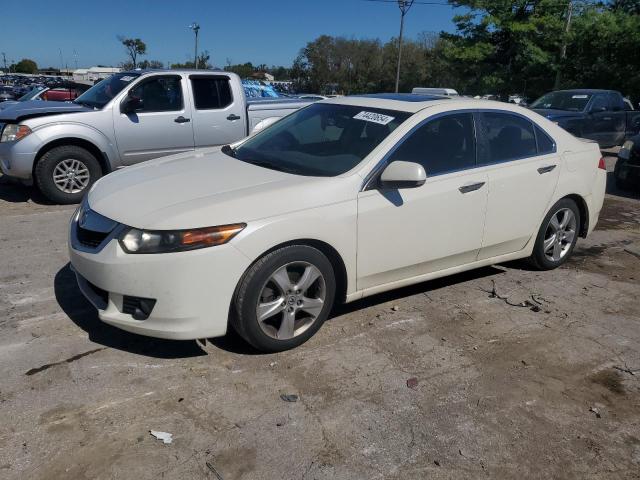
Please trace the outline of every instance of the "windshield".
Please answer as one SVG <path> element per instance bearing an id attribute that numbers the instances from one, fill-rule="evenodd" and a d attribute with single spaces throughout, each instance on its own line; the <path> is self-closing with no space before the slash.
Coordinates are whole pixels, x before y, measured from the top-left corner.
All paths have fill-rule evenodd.
<path id="1" fill-rule="evenodd" d="M 592 95 L 585 93 L 566 91 L 557 91 L 545 94 L 530 105 L 531 109 L 551 109 L 571 111 L 584 111 Z"/>
<path id="2" fill-rule="evenodd" d="M 44 90 L 44 88 L 42 87 L 36 87 L 18 99 L 18 101 L 26 101 L 31 100 Z"/>
<path id="3" fill-rule="evenodd" d="M 115 74 L 103 80 L 92 87 L 74 101 L 75 103 L 101 109 L 121 91 L 135 79 L 140 75 L 137 73 L 128 72 L 124 73 Z"/>
<path id="4" fill-rule="evenodd" d="M 330 104 L 314 104 L 289 115 L 245 142 L 235 150 L 226 147 L 223 152 L 249 163 L 272 169 L 305 176 L 337 176 L 350 170 L 360 162 L 411 114 L 406 112 L 373 108 Z"/>

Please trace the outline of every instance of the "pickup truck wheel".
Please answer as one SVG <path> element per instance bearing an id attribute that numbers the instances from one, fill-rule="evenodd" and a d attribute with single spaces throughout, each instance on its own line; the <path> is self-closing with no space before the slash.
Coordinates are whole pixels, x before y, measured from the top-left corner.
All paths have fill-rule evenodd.
<path id="1" fill-rule="evenodd" d="M 79 203 L 95 181 L 102 176 L 102 169 L 96 157 L 85 149 L 74 145 L 63 145 L 50 150 L 41 157 L 35 168 L 35 178 L 38 189 L 50 200 L 59 204 L 70 204 Z"/>
<path id="2" fill-rule="evenodd" d="M 580 225 L 580 212 L 574 200 L 564 198 L 558 201 L 549 211 L 543 221 L 538 233 L 532 254 L 529 258 L 529 263 L 538 270 L 550 270 L 556 268 L 566 262 L 571 255 L 577 241 Z"/>
<path id="3" fill-rule="evenodd" d="M 335 276 L 331 263 L 322 252 L 312 247 L 303 245 L 291 245 L 276 250 L 266 255 L 254 263 L 248 270 L 238 285 L 232 310 L 231 323 L 234 328 L 246 341 L 259 350 L 266 352 L 277 352 L 293 348 L 305 342 L 316 333 L 328 316 L 333 304 L 336 288 Z"/>

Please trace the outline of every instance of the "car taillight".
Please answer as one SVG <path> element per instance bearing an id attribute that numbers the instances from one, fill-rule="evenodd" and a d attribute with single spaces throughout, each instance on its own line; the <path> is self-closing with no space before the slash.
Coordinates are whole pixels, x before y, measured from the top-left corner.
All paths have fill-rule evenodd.
<path id="1" fill-rule="evenodd" d="M 598 168 L 606 171 L 606 165 L 604 157 L 601 157 L 599 161 Z"/>

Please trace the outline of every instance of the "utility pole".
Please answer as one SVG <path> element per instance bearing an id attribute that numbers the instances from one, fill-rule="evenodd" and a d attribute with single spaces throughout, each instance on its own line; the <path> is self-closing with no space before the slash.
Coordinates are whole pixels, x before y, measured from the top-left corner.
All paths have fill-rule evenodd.
<path id="1" fill-rule="evenodd" d="M 187 28 L 191 28 L 194 32 L 195 36 L 195 44 L 194 63 L 195 69 L 198 69 L 198 35 L 200 27 L 198 23 L 194 22 Z"/>
<path id="2" fill-rule="evenodd" d="M 414 0 L 398 0 L 398 5 L 400 9 L 401 13 L 400 31 L 398 45 L 398 58 L 396 78 L 395 88 L 395 92 L 398 93 L 399 89 L 400 71 L 401 66 L 402 46 L 404 23 L 404 18 L 414 2 Z"/>
<path id="3" fill-rule="evenodd" d="M 4 72 L 5 70 L 6 72 L 7 68 L 6 53 L 4 52 L 2 52 L 4 68 Z"/>
<path id="4" fill-rule="evenodd" d="M 60 70 L 62 70 L 64 68 L 63 55 L 61 48 L 59 48 L 60 62 Z"/>
<path id="5" fill-rule="evenodd" d="M 566 20 L 560 55 L 560 59 L 556 75 L 554 90 L 558 90 L 560 88 L 561 78 L 561 72 L 566 55 L 568 36 L 570 29 L 572 17 L 573 4 L 571 0 L 568 1 Z"/>

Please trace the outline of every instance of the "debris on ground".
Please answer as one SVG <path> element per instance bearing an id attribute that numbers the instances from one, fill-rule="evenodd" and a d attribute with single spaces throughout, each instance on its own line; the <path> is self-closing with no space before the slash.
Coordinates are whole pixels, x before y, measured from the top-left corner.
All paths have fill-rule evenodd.
<path id="1" fill-rule="evenodd" d="M 215 475 L 218 480 L 223 480 L 223 478 L 222 476 L 217 470 L 211 462 L 207 461 L 205 463 L 208 469 Z"/>
<path id="2" fill-rule="evenodd" d="M 276 363 L 278 362 L 274 361 L 269 363 L 269 367 L 274 367 L 278 364 Z"/>
<path id="3" fill-rule="evenodd" d="M 598 408 L 594 407 L 592 407 L 588 410 L 591 412 L 595 414 L 597 418 L 601 418 L 601 414 Z"/>
<path id="4" fill-rule="evenodd" d="M 395 304 L 392 308 L 392 311 L 396 312 L 399 311 L 399 307 L 396 305 Z"/>
<path id="5" fill-rule="evenodd" d="M 294 403 L 292 402 L 297 402 L 299 398 L 298 395 L 294 394 L 281 394 L 280 397 L 283 401 Z"/>
<path id="6" fill-rule="evenodd" d="M 635 376 L 635 372 L 640 370 L 633 370 L 630 368 L 626 366 L 624 367 L 617 366 L 613 366 L 613 368 L 622 372 L 627 373 L 631 375 Z"/>
<path id="7" fill-rule="evenodd" d="M 434 463 L 436 466 L 440 466 L 440 462 L 438 460 L 434 460 Z"/>
<path id="8" fill-rule="evenodd" d="M 544 298 L 537 294 L 530 294 L 531 300 L 525 300 L 521 302 L 514 302 L 509 300 L 510 295 L 502 295 L 498 293 L 496 283 L 492 278 L 492 290 L 482 290 L 489 294 L 489 298 L 496 298 L 504 301 L 507 305 L 515 307 L 527 308 L 536 313 L 542 311 L 541 304 L 542 306 L 542 301 L 546 301 Z"/>
<path id="9" fill-rule="evenodd" d="M 418 384 L 419 383 L 417 378 L 415 377 L 410 377 L 412 378 L 407 379 L 406 384 L 408 388 L 416 390 L 415 389 L 417 388 Z"/>
<path id="10" fill-rule="evenodd" d="M 150 434 L 159 440 L 162 440 L 164 444 L 171 444 L 172 442 L 172 434 L 167 432 L 158 431 L 150 430 Z"/>

